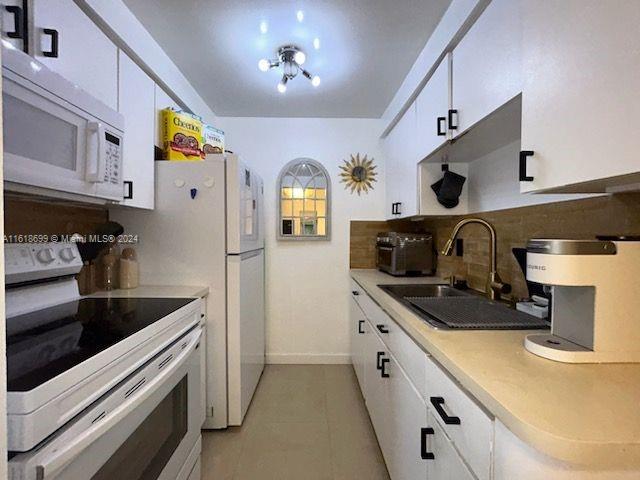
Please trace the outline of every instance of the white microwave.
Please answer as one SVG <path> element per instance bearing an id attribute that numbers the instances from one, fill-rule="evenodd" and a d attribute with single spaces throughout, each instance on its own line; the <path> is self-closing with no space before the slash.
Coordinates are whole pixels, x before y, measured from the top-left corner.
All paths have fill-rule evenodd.
<path id="1" fill-rule="evenodd" d="M 18 50 L 6 41 L 2 41 L 4 168 L 5 190 L 33 193 L 47 196 L 105 203 L 109 201 L 120 202 L 124 197 L 122 174 L 122 157 L 124 134 L 124 119 L 122 115 L 26 54 Z"/>

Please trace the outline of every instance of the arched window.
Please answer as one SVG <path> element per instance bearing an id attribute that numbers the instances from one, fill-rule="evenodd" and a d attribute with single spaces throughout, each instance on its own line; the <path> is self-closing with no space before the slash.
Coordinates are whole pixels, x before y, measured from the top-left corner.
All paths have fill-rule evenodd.
<path id="1" fill-rule="evenodd" d="M 330 183 L 329 176 L 326 170 L 319 162 L 305 158 L 299 158 L 288 163 L 282 170 L 278 178 L 277 201 L 279 208 L 277 231 L 278 239 L 283 240 L 328 240 L 330 236 Z"/>

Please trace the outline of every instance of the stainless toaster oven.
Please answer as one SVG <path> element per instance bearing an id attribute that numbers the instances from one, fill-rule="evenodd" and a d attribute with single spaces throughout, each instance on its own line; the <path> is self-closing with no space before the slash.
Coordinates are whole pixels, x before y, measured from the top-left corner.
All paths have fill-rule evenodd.
<path id="1" fill-rule="evenodd" d="M 379 270 L 398 276 L 427 275 L 433 275 L 436 269 L 433 236 L 429 233 L 410 233 L 384 232 L 378 234 L 376 243 L 377 257 L 376 265 Z"/>

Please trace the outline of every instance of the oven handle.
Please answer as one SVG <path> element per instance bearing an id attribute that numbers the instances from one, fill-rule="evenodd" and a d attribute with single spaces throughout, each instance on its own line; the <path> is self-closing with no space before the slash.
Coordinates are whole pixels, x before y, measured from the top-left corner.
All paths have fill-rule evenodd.
<path id="1" fill-rule="evenodd" d="M 52 456 L 36 466 L 36 480 L 44 480 L 52 478 L 56 475 L 95 441 L 125 418 L 156 391 L 163 382 L 177 371 L 187 360 L 199 343 L 202 332 L 202 328 L 196 328 L 193 332 L 187 335 L 188 343 L 173 361 L 171 366 L 147 384 L 145 388 L 141 389 L 109 414 L 102 420 L 76 437 L 73 441 L 57 448 Z"/>
<path id="2" fill-rule="evenodd" d="M 106 156 L 105 143 L 105 127 L 102 122 L 88 122 L 87 149 L 87 171 L 85 176 L 87 181 L 94 183 L 100 183 L 104 181 Z M 91 151 L 93 144 L 90 137 L 97 134 L 97 147 L 96 151 Z"/>

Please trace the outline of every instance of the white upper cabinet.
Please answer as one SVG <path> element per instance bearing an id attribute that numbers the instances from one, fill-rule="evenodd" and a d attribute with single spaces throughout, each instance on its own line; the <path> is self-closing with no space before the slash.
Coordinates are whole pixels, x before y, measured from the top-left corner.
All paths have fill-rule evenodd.
<path id="1" fill-rule="evenodd" d="M 417 160 L 420 161 L 444 143 L 450 138 L 448 115 L 450 107 L 449 99 L 450 85 L 450 58 L 448 54 L 441 62 L 420 93 L 415 101 L 417 122 L 416 140 L 417 148 Z"/>
<path id="2" fill-rule="evenodd" d="M 118 109 L 125 119 L 125 134 L 123 158 L 123 174 L 125 200 L 121 203 L 128 206 L 150 209 L 154 209 L 154 143 L 155 99 L 155 83 L 147 74 L 124 53 L 119 51 L 119 90 Z"/>
<path id="3" fill-rule="evenodd" d="M 523 58 L 524 80 L 522 100 L 522 150 L 534 152 L 526 160 L 526 175 L 533 178 L 521 183 L 521 192 L 544 190 L 584 192 L 602 191 L 607 187 L 638 181 L 640 169 L 640 139 L 636 122 L 640 117 L 640 0 L 619 0 L 612 2 L 597 0 L 545 0 L 523 2 Z M 607 177 L 637 174 L 624 178 L 601 180 Z M 575 185 L 584 182 L 592 184 Z"/>
<path id="4" fill-rule="evenodd" d="M 33 5 L 33 16 L 34 22 L 32 51 L 35 57 L 43 63 L 114 109 L 117 109 L 118 81 L 118 49 L 93 21 L 86 16 L 73 0 L 34 0 Z"/>
<path id="5" fill-rule="evenodd" d="M 457 124 L 456 115 L 452 115 L 455 127 L 454 137 L 461 134 L 511 99 L 522 92 L 522 16 L 521 9 L 523 0 L 493 0 L 452 52 L 452 108 L 457 110 Z"/>
<path id="6" fill-rule="evenodd" d="M 25 7 L 23 0 L 2 0 L 0 3 L 1 8 L 0 13 L 0 17 L 2 21 L 1 32 L 2 38 L 18 49 L 28 53 L 28 37 L 30 27 L 28 21 L 28 16 L 24 9 Z"/>
<path id="7" fill-rule="evenodd" d="M 386 195 L 385 216 L 390 219 L 412 216 L 418 214 L 418 164 L 419 156 L 416 146 L 416 109 L 414 103 L 406 112 L 387 137 L 383 143 L 383 147 L 387 161 L 386 168 Z"/>

